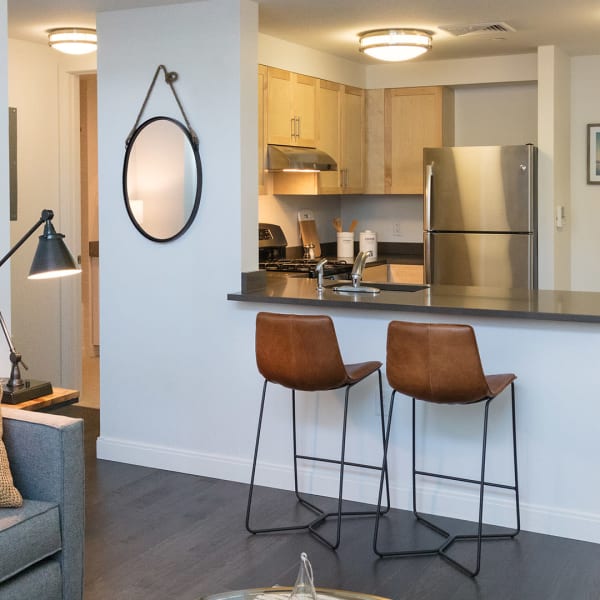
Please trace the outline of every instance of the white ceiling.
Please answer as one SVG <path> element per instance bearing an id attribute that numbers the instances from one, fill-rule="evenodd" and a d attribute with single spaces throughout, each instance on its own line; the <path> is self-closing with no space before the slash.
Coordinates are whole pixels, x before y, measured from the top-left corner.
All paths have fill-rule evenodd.
<path id="1" fill-rule="evenodd" d="M 319 0 L 259 0 L 260 32 L 359 62 L 374 64 L 378 61 L 358 54 L 356 34 L 364 30 L 389 26 L 425 28 L 434 31 L 433 50 L 417 61 L 533 52 L 540 45 L 557 45 L 571 55 L 600 54 L 600 2 L 595 0 Z M 95 26 L 95 11 L 101 11 L 181 3 L 181 0 L 41 0 L 8 0 L 9 37 L 46 43 L 46 30 L 53 27 L 68 26 Z M 447 26 L 466 26 L 490 23 L 506 23 L 517 31 L 504 33 L 495 32 L 454 36 L 439 28 Z"/>

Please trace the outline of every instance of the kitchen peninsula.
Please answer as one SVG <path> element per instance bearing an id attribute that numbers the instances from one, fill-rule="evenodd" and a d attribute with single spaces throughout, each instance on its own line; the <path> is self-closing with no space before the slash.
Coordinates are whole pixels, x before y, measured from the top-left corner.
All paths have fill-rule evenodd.
<path id="1" fill-rule="evenodd" d="M 228 299 L 237 302 L 239 311 L 250 321 L 258 311 L 329 315 L 333 318 L 345 362 L 379 360 L 385 363 L 386 331 L 391 320 L 469 323 L 475 328 L 481 357 L 487 373 L 516 373 L 517 429 L 523 529 L 600 543 L 600 474 L 596 466 L 600 448 L 600 404 L 595 394 L 600 350 L 600 293 L 435 286 L 409 292 L 383 290 L 378 294 L 337 293 L 327 288 L 319 295 L 314 280 L 294 277 L 267 276 L 264 288 L 228 294 Z M 394 457 L 390 479 L 397 486 L 392 493 L 395 507 L 410 508 L 409 402 L 400 402 L 396 417 L 396 439 L 390 440 L 390 453 Z M 476 520 L 476 499 L 473 491 L 449 482 L 437 487 L 422 486 L 423 510 L 469 520 Z M 425 455 L 418 454 L 428 464 L 448 471 L 460 464 L 467 475 L 476 472 L 473 449 L 467 444 L 458 448 L 441 425 L 433 439 L 429 438 Z M 509 402 L 500 397 L 494 409 L 494 436 L 490 444 L 489 477 L 510 478 L 505 432 L 510 428 Z M 371 426 L 375 389 L 364 389 L 353 408 L 361 416 L 355 419 L 355 433 L 362 441 L 362 458 L 375 460 L 378 452 L 376 427 Z M 473 406 L 471 415 L 457 417 L 450 407 L 427 408 L 417 416 L 431 425 L 446 420 L 468 440 L 477 439 L 481 416 L 480 407 Z M 510 500 L 500 491 L 486 490 L 484 521 L 511 526 Z M 348 497 L 370 503 L 378 482 L 352 473 L 347 485 Z M 335 392 L 326 392 L 313 419 L 325 423 L 332 419 L 337 406 Z M 313 479 L 313 493 L 327 494 L 327 473 L 317 472 Z"/>

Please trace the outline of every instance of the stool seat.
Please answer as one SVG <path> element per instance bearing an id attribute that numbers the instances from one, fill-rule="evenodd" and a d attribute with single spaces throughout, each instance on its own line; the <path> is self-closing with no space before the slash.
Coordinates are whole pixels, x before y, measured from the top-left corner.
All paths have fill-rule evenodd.
<path id="1" fill-rule="evenodd" d="M 252 533 L 266 533 L 306 529 L 319 540 L 332 549 L 337 548 L 340 541 L 341 519 L 345 516 L 375 516 L 376 511 L 342 511 L 344 469 L 346 465 L 360 468 L 382 470 L 381 466 L 346 461 L 345 452 L 349 392 L 352 387 L 374 373 L 378 373 L 380 422 L 383 452 L 384 433 L 383 402 L 381 371 L 382 362 L 370 361 L 352 364 L 343 363 L 333 323 L 330 317 L 323 315 L 313 316 L 264 313 L 257 314 L 255 346 L 258 371 L 265 377 L 260 410 L 246 515 L 246 529 Z M 317 516 L 308 523 L 281 527 L 257 528 L 250 525 L 252 499 L 266 393 L 268 383 L 278 384 L 291 390 L 295 494 L 298 501 Z M 344 412 L 342 422 L 341 454 L 339 459 L 301 454 L 297 450 L 296 415 L 296 391 L 312 392 L 333 390 L 345 387 Z M 337 512 L 326 512 L 306 499 L 299 491 L 297 460 L 318 461 L 340 465 Z M 337 532 L 335 541 L 328 540 L 316 530 L 330 516 L 337 517 Z M 389 485 L 386 478 L 387 505 L 384 512 L 389 511 Z M 378 511 L 382 511 L 380 498 Z"/>
<path id="2" fill-rule="evenodd" d="M 393 390 L 390 403 L 384 446 L 384 462 L 382 466 L 387 474 L 387 458 L 395 396 L 400 393 L 412 398 L 412 511 L 418 521 L 445 538 L 441 545 L 433 548 L 417 549 L 380 550 L 378 544 L 380 514 L 376 516 L 373 546 L 375 553 L 382 557 L 398 557 L 439 555 L 468 576 L 476 576 L 480 569 L 482 540 L 512 538 L 520 532 L 520 522 L 517 459 L 514 382 L 517 376 L 512 373 L 485 375 L 483 369 L 473 328 L 467 325 L 416 323 L 393 321 L 388 327 L 386 366 L 387 378 Z M 479 479 L 451 476 L 445 473 L 434 473 L 417 469 L 415 457 L 415 408 L 416 400 L 437 404 L 465 405 L 484 402 L 483 438 Z M 451 535 L 441 527 L 418 512 L 416 505 L 416 476 L 439 478 L 479 485 L 479 511 L 476 535 Z M 510 386 L 511 392 L 513 464 L 514 470 L 514 485 L 486 481 L 485 472 L 489 403 Z M 511 490 L 515 493 L 516 528 L 505 533 L 483 533 L 483 510 L 484 490 L 486 486 Z M 454 541 L 473 540 L 477 542 L 475 567 L 471 568 L 449 556 L 447 551 Z M 379 502 L 382 494 L 383 483 L 382 479 L 380 483 Z"/>

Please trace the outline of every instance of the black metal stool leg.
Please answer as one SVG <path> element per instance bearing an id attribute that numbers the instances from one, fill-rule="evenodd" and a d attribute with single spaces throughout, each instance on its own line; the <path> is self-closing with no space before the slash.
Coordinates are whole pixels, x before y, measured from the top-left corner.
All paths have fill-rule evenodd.
<path id="1" fill-rule="evenodd" d="M 339 545 L 341 536 L 341 521 L 344 516 L 378 516 L 390 510 L 389 479 L 387 475 L 387 466 L 383 472 L 382 481 L 377 510 L 361 511 L 343 511 L 343 491 L 345 467 L 350 466 L 370 469 L 381 470 L 379 466 L 351 462 L 347 462 L 345 456 L 346 450 L 347 420 L 349 405 L 349 393 L 354 384 L 346 386 L 345 394 L 341 449 L 340 459 L 330 459 L 299 454 L 297 448 L 297 436 L 296 399 L 295 390 L 292 388 L 292 429 L 294 476 L 294 490 L 298 502 L 315 514 L 316 518 L 306 524 L 282 527 L 257 529 L 250 526 L 251 509 L 262 423 L 266 398 L 267 380 L 265 380 L 262 394 L 250 485 L 246 515 L 246 528 L 251 533 L 271 533 L 306 529 L 320 541 L 334 551 Z M 306 499 L 299 490 L 298 471 L 298 459 L 330 463 L 339 465 L 339 483 L 337 503 L 337 510 L 333 512 L 326 512 Z M 335 541 L 331 542 L 318 532 L 317 528 L 329 517 L 336 517 L 336 534 Z M 383 393 L 381 373 L 378 369 L 383 449 L 385 455 L 385 440 L 383 404 Z M 387 503 L 385 510 L 381 510 L 381 500 L 383 485 L 383 478 L 385 478 Z"/>
<path id="2" fill-rule="evenodd" d="M 423 556 L 439 554 L 452 565 L 468 576 L 474 577 L 480 572 L 482 543 L 484 540 L 513 538 L 520 532 L 520 516 L 517 461 L 516 427 L 514 383 L 511 383 L 511 403 L 512 435 L 514 474 L 514 486 L 485 481 L 485 476 L 489 414 L 489 406 L 493 398 L 489 398 L 485 401 L 480 476 L 478 480 L 469 479 L 422 471 L 416 468 L 415 450 L 416 446 L 415 409 L 415 398 L 412 402 L 412 478 L 413 488 L 412 492 L 413 514 L 419 522 L 447 539 L 438 548 L 395 551 L 384 552 L 378 548 L 379 519 L 380 514 L 376 514 L 373 549 L 381 557 L 394 557 Z M 477 533 L 473 535 L 451 535 L 443 529 L 424 517 L 418 512 L 416 504 L 416 475 L 435 477 L 479 485 L 479 502 L 477 528 Z M 515 530 L 506 533 L 488 534 L 483 534 L 483 518 L 484 494 L 485 486 L 496 487 L 515 491 L 516 515 L 517 526 Z M 473 571 L 446 553 L 448 549 L 455 541 L 473 540 L 477 542 L 475 568 Z M 383 467 L 387 469 L 387 460 L 393 408 L 396 391 L 393 391 L 390 403 L 390 410 L 385 437 Z M 382 471 L 380 482 L 378 501 L 379 509 L 382 497 L 384 471 Z"/>

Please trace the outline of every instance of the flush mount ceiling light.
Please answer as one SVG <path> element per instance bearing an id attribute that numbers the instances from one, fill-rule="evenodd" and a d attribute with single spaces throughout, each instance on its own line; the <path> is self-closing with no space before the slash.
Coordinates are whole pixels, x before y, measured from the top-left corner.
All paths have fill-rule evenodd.
<path id="1" fill-rule="evenodd" d="M 52 29 L 48 31 L 48 35 L 49 45 L 53 48 L 64 53 L 78 55 L 90 53 L 96 51 L 97 47 L 97 35 L 95 29 L 71 27 Z"/>
<path id="2" fill-rule="evenodd" d="M 417 29 L 389 28 L 365 31 L 359 34 L 359 51 L 380 60 L 389 61 L 403 61 L 412 59 L 426 52 L 431 49 L 433 32 Z"/>

